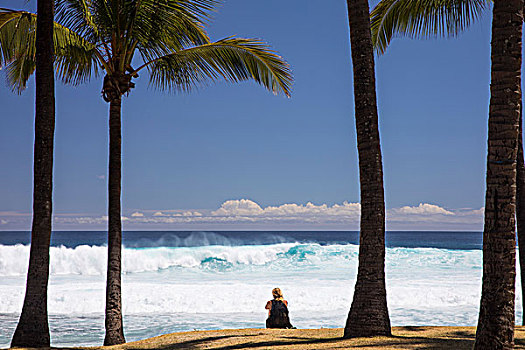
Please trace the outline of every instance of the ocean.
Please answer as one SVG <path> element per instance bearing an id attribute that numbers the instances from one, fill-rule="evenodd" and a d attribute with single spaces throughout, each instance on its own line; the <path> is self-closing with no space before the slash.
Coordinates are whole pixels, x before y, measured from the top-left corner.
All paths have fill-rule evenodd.
<path id="1" fill-rule="evenodd" d="M 274 287 L 280 287 L 288 301 L 292 324 L 298 328 L 343 327 L 351 304 L 357 270 L 358 232 L 267 232 L 261 231 L 239 232 L 160 232 L 123 232 L 123 309 L 126 340 L 132 341 L 172 332 L 228 328 L 264 328 L 267 312 L 264 307 Z M 386 268 L 388 303 L 392 325 L 429 325 L 476 326 L 481 285 L 481 232 L 387 232 Z M 52 346 L 90 346 L 102 344 L 104 333 L 105 280 L 107 253 L 105 232 L 53 232 L 48 304 Z M 0 232 L 0 348 L 8 347 L 22 308 L 29 252 L 30 232 Z M 521 323 L 521 296 L 518 270 L 516 301 L 516 322 Z"/>

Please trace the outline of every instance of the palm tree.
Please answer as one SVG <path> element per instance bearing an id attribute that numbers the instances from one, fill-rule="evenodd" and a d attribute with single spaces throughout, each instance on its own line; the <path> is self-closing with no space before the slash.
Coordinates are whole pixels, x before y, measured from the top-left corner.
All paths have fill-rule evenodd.
<path id="1" fill-rule="evenodd" d="M 37 27 L 36 36 L 37 40 L 35 60 L 36 70 L 36 96 L 34 162 L 33 216 L 32 224 L 30 256 L 27 278 L 26 291 L 21 315 L 11 343 L 11 347 L 50 347 L 50 340 L 47 307 L 47 290 L 49 274 L 49 253 L 52 224 L 52 208 L 53 152 L 55 117 L 54 81 L 53 58 L 54 47 L 53 42 L 53 30 L 54 2 L 38 0 L 37 5 Z M 4 24 L 0 18 L 0 27 Z"/>
<path id="2" fill-rule="evenodd" d="M 491 98 L 489 112 L 487 174 L 485 208 L 485 222 L 483 238 L 483 279 L 480 312 L 476 336 L 475 349 L 512 349 L 514 344 L 515 252 L 516 242 L 515 231 L 516 195 L 516 166 L 521 103 L 522 103 L 521 84 L 523 7 L 523 0 L 495 0 L 493 10 L 492 40 L 491 47 Z"/>
<path id="3" fill-rule="evenodd" d="M 482 12 L 488 8 L 493 0 L 451 0 L 438 3 L 434 1 L 415 0 L 403 3 L 398 1 L 382 0 L 374 9 L 371 14 L 372 30 L 372 39 L 378 52 L 384 54 L 394 34 L 417 37 L 442 36 L 456 36 L 462 31 L 468 28 L 471 23 L 478 19 Z M 525 163 L 523 149 L 522 120 L 519 124 L 517 167 L 516 200 L 516 214 L 518 246 L 524 248 L 519 250 L 519 255 L 522 299 L 525 295 Z M 522 303 L 522 315 L 525 315 L 525 303 Z M 522 317 L 522 324 L 525 325 L 525 317 Z"/>
<path id="4" fill-rule="evenodd" d="M 379 133 L 375 81 L 374 59 L 370 28 L 368 0 L 347 0 L 354 79 L 355 118 L 356 124 L 360 175 L 361 207 L 360 240 L 358 274 L 352 303 L 343 333 L 345 338 L 354 337 L 384 335 L 391 335 L 391 330 L 386 297 L 385 274 L 385 210 L 381 151 Z"/>
<path id="5" fill-rule="evenodd" d="M 57 0 L 57 22 L 55 26 L 56 58 L 56 72 L 65 83 L 79 84 L 99 74 L 99 67 L 104 73 L 102 96 L 109 105 L 109 164 L 108 187 L 108 267 L 107 274 L 105 336 L 104 345 L 113 345 L 125 342 L 123 331 L 121 293 L 121 117 L 122 95 L 128 95 L 135 84 L 132 80 L 144 71 L 148 71 L 151 85 L 162 90 L 189 91 L 201 84 L 221 78 L 231 82 L 243 81 L 252 79 L 274 93 L 283 93 L 289 97 L 292 79 L 289 68 L 285 61 L 260 40 L 230 37 L 211 43 L 203 27 L 218 1 L 212 0 Z M 28 68 L 35 57 L 18 50 L 19 55 L 8 68 L 11 83 L 17 88 L 23 88 L 32 71 Z M 29 31 L 20 35 L 21 47 L 31 40 Z M 18 46 L 7 42 L 4 46 L 12 48 Z M 22 19 L 18 17 L 11 22 Z"/>
<path id="6" fill-rule="evenodd" d="M 494 1 L 493 16 L 491 94 L 489 121 L 486 200 L 485 207 L 485 224 L 483 238 L 483 277 L 482 294 L 475 349 L 505 349 L 513 347 L 514 319 L 515 253 L 515 225 L 514 216 L 518 215 L 518 235 L 521 243 L 525 242 L 523 235 L 525 214 L 524 209 L 524 169 L 521 127 L 521 37 L 523 17 L 523 0 L 504 1 Z M 372 12 L 375 45 L 383 52 L 394 33 L 421 35 L 455 34 L 467 27 L 479 14 L 490 1 L 472 1 L 450 0 L 442 2 L 416 0 L 401 2 L 393 0 L 383 0 Z M 525 249 L 520 250 L 520 261 L 524 261 Z"/>

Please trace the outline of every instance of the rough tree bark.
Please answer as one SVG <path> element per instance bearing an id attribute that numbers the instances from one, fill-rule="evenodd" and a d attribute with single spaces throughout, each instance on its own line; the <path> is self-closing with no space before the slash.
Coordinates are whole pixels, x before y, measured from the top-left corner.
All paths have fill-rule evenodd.
<path id="1" fill-rule="evenodd" d="M 55 119 L 54 74 L 53 64 L 54 56 L 53 34 L 54 12 L 54 2 L 50 0 L 38 0 L 37 8 L 36 59 L 35 132 L 34 155 L 33 213 L 30 255 L 25 296 L 21 315 L 11 343 L 11 347 L 50 347 L 50 339 L 47 306 L 47 292 L 49 273 L 49 253 L 52 225 L 53 154 Z"/>
<path id="2" fill-rule="evenodd" d="M 522 301 L 525 296 L 525 168 L 523 146 L 523 107 L 521 104 L 520 109 L 518 142 L 517 164 L 516 205 L 517 235 L 519 251 L 520 276 L 521 278 L 521 289 Z M 525 325 L 525 302 L 522 302 L 522 325 Z M 524 246 L 524 250 L 520 248 Z M 524 9 L 525 7 L 525 0 L 524 2 Z"/>
<path id="3" fill-rule="evenodd" d="M 109 162 L 108 185 L 108 257 L 106 296 L 105 327 L 106 331 L 104 345 L 115 345 L 125 343 L 123 327 L 121 286 L 121 262 L 122 236 L 121 213 L 121 115 L 122 94 L 129 92 L 134 85 L 129 74 L 122 73 L 104 77 L 103 96 L 104 100 L 110 103 L 109 124 Z"/>
<path id="4" fill-rule="evenodd" d="M 521 104 L 521 66 L 523 11 L 523 0 L 495 0 L 493 10 L 491 57 L 492 61 L 491 82 L 491 96 L 489 114 L 487 171 L 486 182 L 485 219 L 483 238 L 483 278 L 480 311 L 476 336 L 475 349 L 513 349 L 514 342 L 515 253 L 516 243 L 515 224 L 516 202 L 516 165 L 518 146 L 519 123 Z"/>
<path id="5" fill-rule="evenodd" d="M 108 187 L 108 258 L 107 275 L 106 298 L 106 316 L 105 323 L 106 333 L 104 341 L 104 345 L 113 345 L 125 343 L 123 328 L 122 307 L 121 284 L 121 253 L 122 239 L 121 216 L 121 96 L 110 101 L 109 132 L 109 164 Z"/>
<path id="6" fill-rule="evenodd" d="M 522 114 L 522 107 L 520 113 L 519 131 L 518 140 L 517 167 L 516 201 L 517 239 L 518 237 L 519 256 L 521 284 L 522 301 L 525 294 L 525 163 L 523 151 Z M 522 302 L 522 324 L 525 325 L 525 303 Z"/>
<path id="7" fill-rule="evenodd" d="M 354 78 L 355 113 L 359 162 L 361 199 L 361 213 L 359 259 L 358 274 L 352 303 L 344 331 L 344 338 L 354 337 L 384 335 L 391 335 L 391 330 L 386 297 L 385 274 L 385 212 L 382 161 L 379 133 L 376 95 L 374 58 L 371 38 L 368 0 L 347 0 Z"/>

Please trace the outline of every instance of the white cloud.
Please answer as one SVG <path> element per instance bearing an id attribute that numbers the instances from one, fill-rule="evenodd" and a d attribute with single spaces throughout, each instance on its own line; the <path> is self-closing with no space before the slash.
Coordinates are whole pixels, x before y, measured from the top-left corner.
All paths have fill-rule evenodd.
<path id="1" fill-rule="evenodd" d="M 183 212 L 178 212 L 173 214 L 174 217 L 198 217 L 203 216 L 203 214 L 199 212 L 195 211 L 194 212 L 190 211 L 181 211 Z"/>
<path id="2" fill-rule="evenodd" d="M 234 216 L 245 215 L 249 216 L 258 215 L 263 213 L 263 209 L 256 203 L 250 200 L 246 199 L 241 199 L 239 200 L 229 200 L 223 203 L 219 209 L 215 211 L 212 211 L 212 215 L 217 216 Z"/>
<path id="3" fill-rule="evenodd" d="M 104 180 L 106 178 L 105 175 L 97 175 L 96 178 L 102 180 Z"/>
<path id="4" fill-rule="evenodd" d="M 247 229 L 253 228 L 262 229 L 326 229 L 359 230 L 361 204 L 345 202 L 338 204 L 316 204 L 309 202 L 305 204 L 289 203 L 263 207 L 251 199 L 226 200 L 217 210 L 138 210 L 122 218 L 124 229 L 212 229 Z M 447 209 L 435 204 L 422 203 L 418 205 L 387 209 L 387 230 L 481 230 L 483 225 L 483 208 L 477 209 L 466 208 L 456 209 Z M 106 229 L 108 216 L 65 214 L 55 214 L 55 229 Z M 0 224 L 9 229 L 30 229 L 31 213 L 0 212 Z"/>
<path id="5" fill-rule="evenodd" d="M 231 200 L 224 202 L 218 210 L 210 212 L 212 216 L 222 217 L 237 218 L 257 217 L 262 219 L 279 218 L 307 218 L 338 217 L 351 218 L 355 219 L 359 217 L 360 213 L 360 203 L 351 203 L 345 202 L 341 205 L 337 204 L 330 206 L 326 204 L 318 205 L 309 202 L 305 205 L 291 203 L 283 204 L 279 206 L 270 206 L 263 208 L 253 201 L 245 199 L 239 200 Z"/>
<path id="6" fill-rule="evenodd" d="M 479 209 L 470 209 L 458 211 L 456 215 L 465 216 L 471 215 L 484 216 L 485 210 L 484 206 Z"/>
<path id="7" fill-rule="evenodd" d="M 56 224 L 70 225 L 75 226 L 75 225 L 86 226 L 92 226 L 105 225 L 108 220 L 107 216 L 96 217 L 82 216 L 63 216 L 55 215 L 54 219 Z"/>
<path id="8" fill-rule="evenodd" d="M 408 230 L 420 230 L 424 229 L 441 230 L 447 230 L 451 229 L 462 230 L 482 230 L 484 208 L 475 210 L 471 209 L 463 209 L 449 210 L 434 204 L 421 203 L 417 206 L 406 206 L 399 208 L 392 208 L 387 211 L 387 229 Z"/>
<path id="9" fill-rule="evenodd" d="M 409 215 L 413 214 L 418 215 L 455 215 L 454 213 L 436 205 L 425 203 L 421 203 L 417 206 L 406 206 L 399 208 L 390 210 L 391 213 L 400 214 L 405 214 Z"/>

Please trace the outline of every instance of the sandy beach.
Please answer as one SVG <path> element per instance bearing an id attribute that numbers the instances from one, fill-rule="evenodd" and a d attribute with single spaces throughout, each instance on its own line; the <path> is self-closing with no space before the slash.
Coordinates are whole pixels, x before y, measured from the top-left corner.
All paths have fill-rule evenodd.
<path id="1" fill-rule="evenodd" d="M 185 332 L 169 334 L 117 346 L 84 348 L 85 349 L 214 349 L 290 349 L 298 350 L 305 349 L 341 349 L 350 348 L 375 349 L 448 349 L 452 350 L 471 349 L 474 343 L 475 327 L 393 327 L 393 335 L 389 337 L 357 338 L 349 340 L 341 338 L 343 329 L 296 329 L 292 330 L 262 329 L 241 329 Z M 516 327 L 515 338 L 516 349 L 525 349 L 525 327 Z"/>

